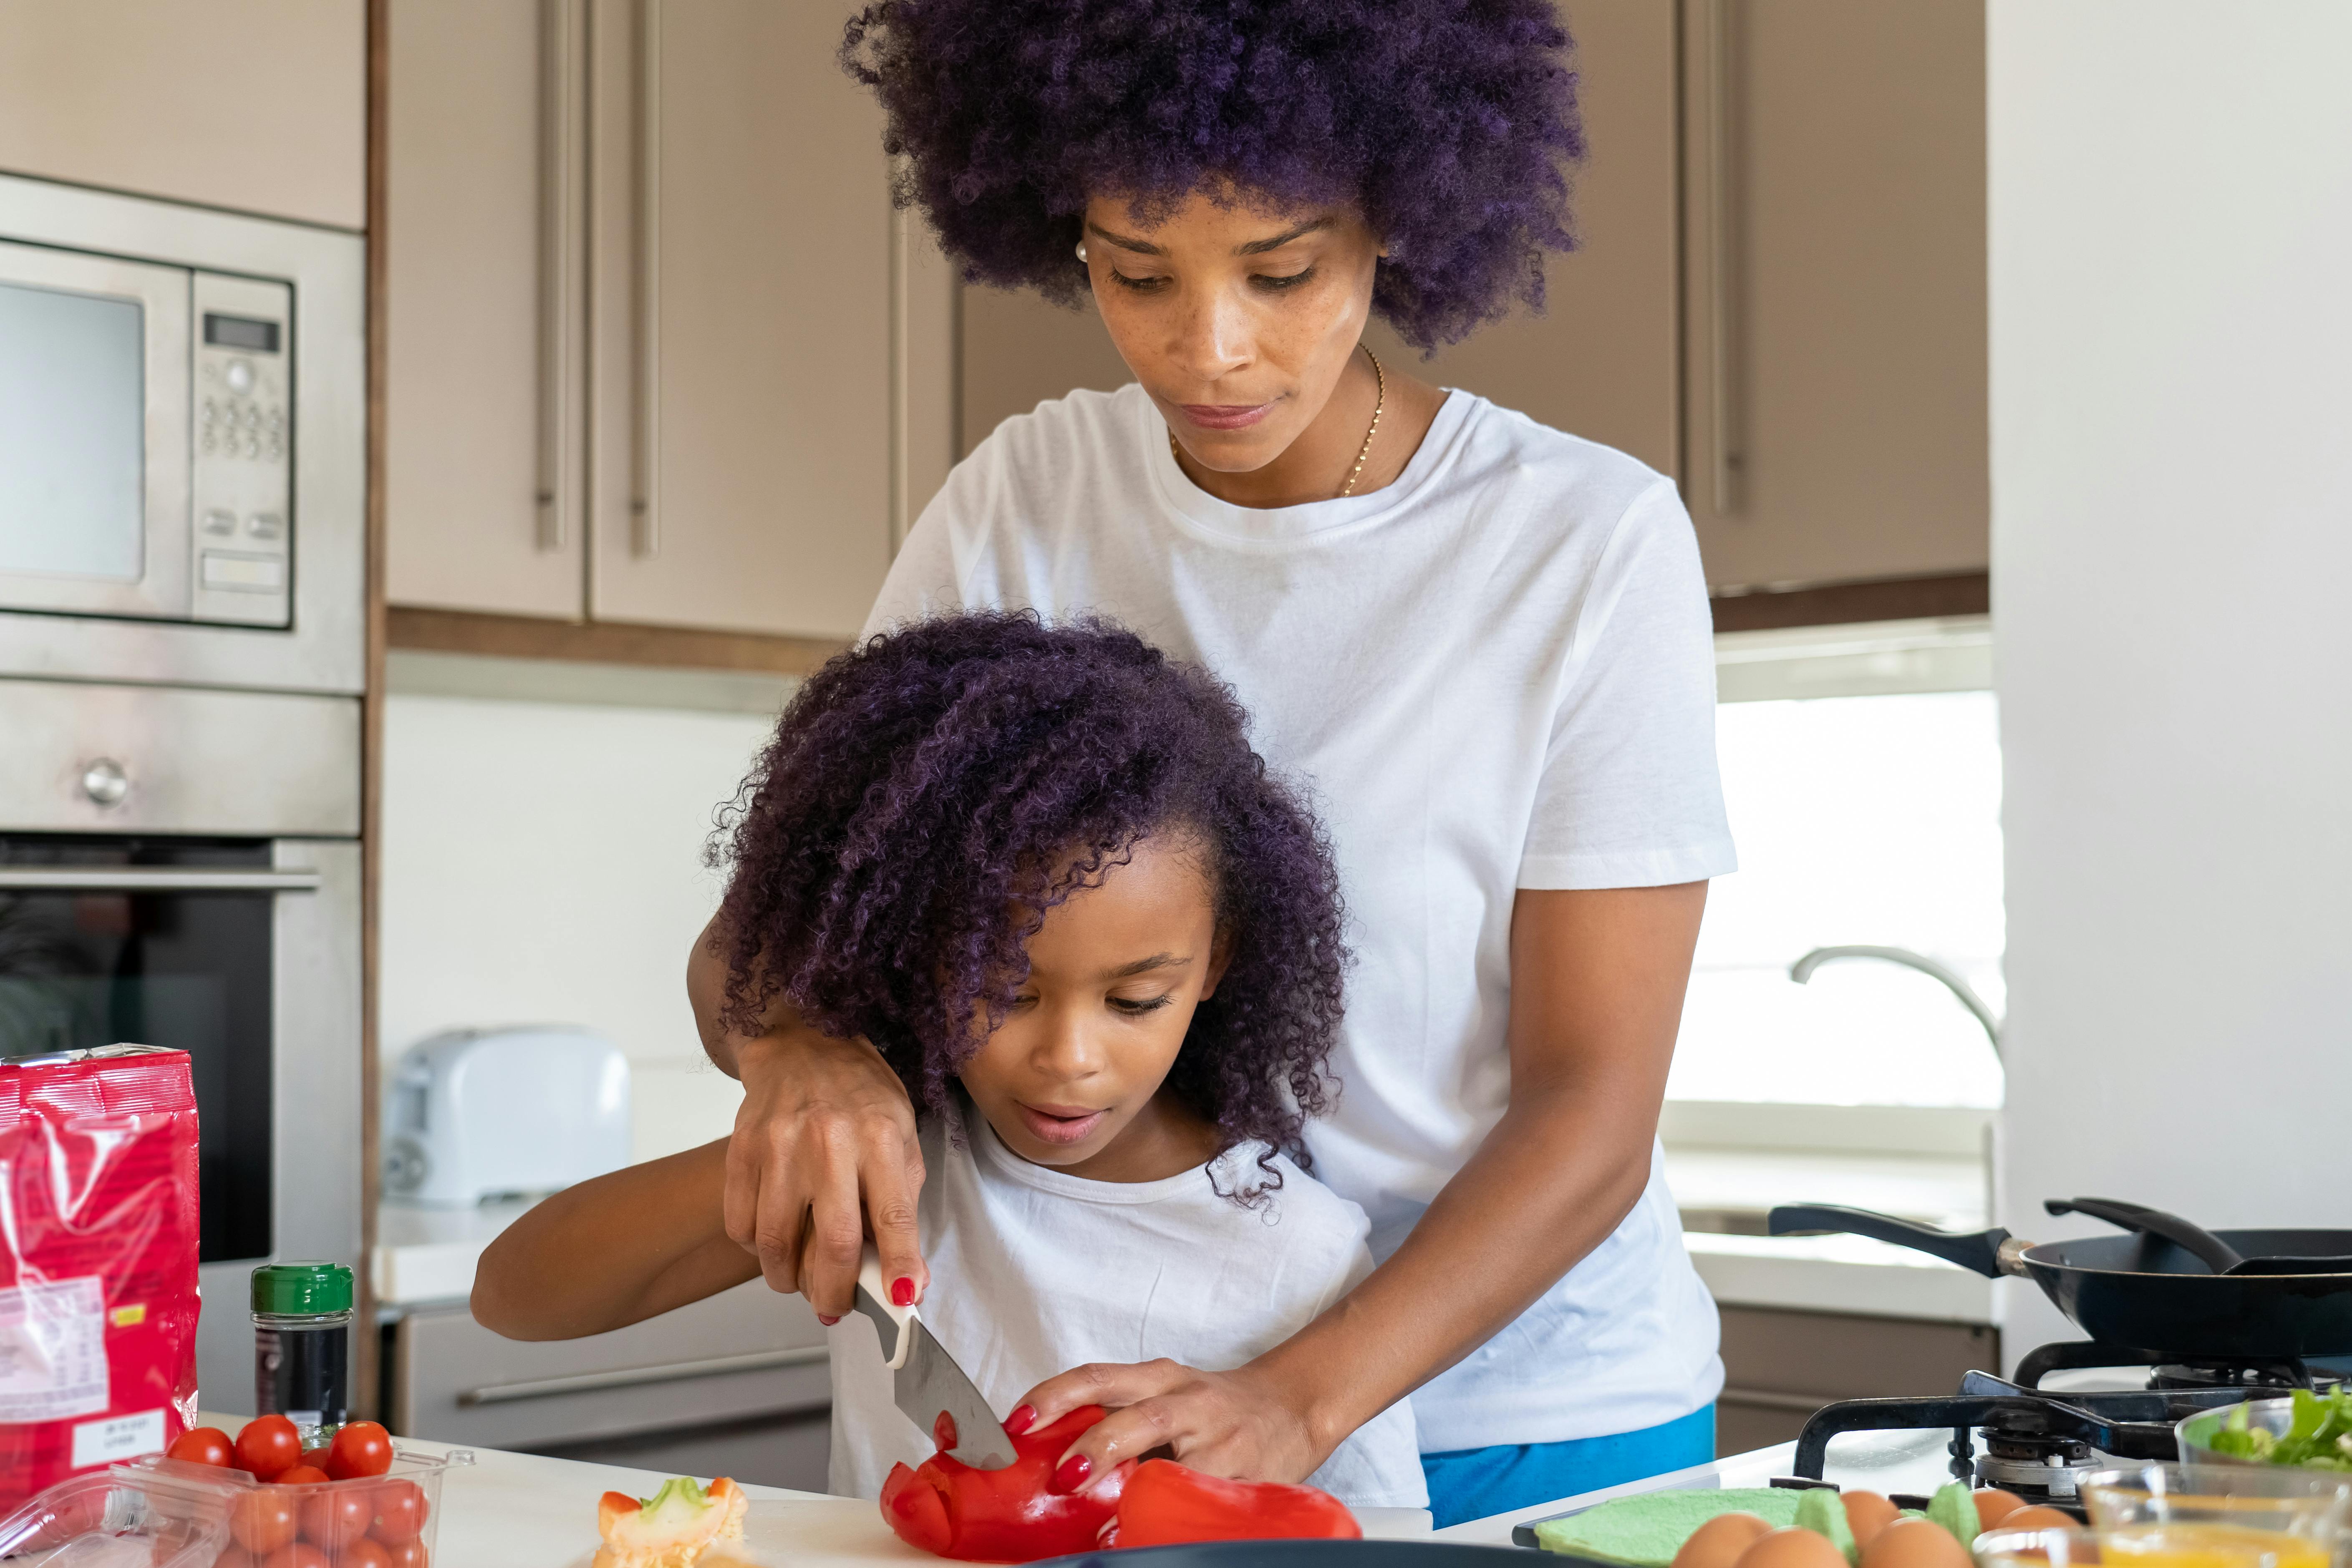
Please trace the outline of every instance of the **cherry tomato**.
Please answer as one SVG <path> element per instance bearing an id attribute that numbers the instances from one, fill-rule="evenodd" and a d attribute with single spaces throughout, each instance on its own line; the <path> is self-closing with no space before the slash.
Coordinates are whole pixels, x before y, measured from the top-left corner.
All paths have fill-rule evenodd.
<path id="1" fill-rule="evenodd" d="M 213 1568 L 259 1568 L 260 1561 L 240 1546 L 233 1544 L 225 1548 L 213 1564 Z"/>
<path id="2" fill-rule="evenodd" d="M 278 1549 L 262 1561 L 260 1568 L 331 1568 L 331 1558 L 323 1552 L 309 1542 L 296 1542 Z"/>
<path id="3" fill-rule="evenodd" d="M 338 1568 L 393 1568 L 392 1549 L 371 1538 L 363 1537 L 342 1547 L 333 1557 Z M 421 1542 L 408 1542 L 409 1546 L 417 1548 L 421 1552 Z"/>
<path id="4" fill-rule="evenodd" d="M 301 1499 L 299 1532 L 303 1539 L 333 1553 L 365 1537 L 374 1519 L 376 1499 L 371 1494 L 374 1489 L 331 1484 Z"/>
<path id="5" fill-rule="evenodd" d="M 374 1510 L 369 1535 L 390 1547 L 416 1539 L 422 1532 L 429 1510 L 422 1490 L 413 1481 L 394 1480 L 372 1489 Z"/>
<path id="6" fill-rule="evenodd" d="M 327 1484 L 331 1479 L 323 1472 L 307 1465 L 296 1465 L 269 1479 L 271 1484 L 292 1486 Z"/>
<path id="7" fill-rule="evenodd" d="M 389 1435 L 382 1426 L 371 1421 L 355 1421 L 343 1426 L 332 1439 L 329 1462 L 323 1467 L 331 1477 L 338 1480 L 383 1475 L 390 1468 L 393 1454 Z"/>
<path id="8" fill-rule="evenodd" d="M 395 1543 L 388 1543 L 385 1547 L 389 1568 L 429 1568 L 429 1560 L 422 1541 L 416 1538 Z"/>
<path id="9" fill-rule="evenodd" d="M 298 1461 L 299 1465 L 308 1466 L 320 1469 L 322 1473 L 329 1471 L 330 1447 L 322 1446 L 319 1447 L 303 1450 Z"/>
<path id="10" fill-rule="evenodd" d="M 167 1451 L 167 1457 L 173 1459 L 225 1468 L 230 1467 L 234 1461 L 233 1445 L 226 1433 L 220 1428 L 206 1426 L 191 1429 L 173 1441 Z"/>
<path id="11" fill-rule="evenodd" d="M 297 1510 L 293 1497 L 285 1491 L 264 1487 L 241 1493 L 230 1508 L 230 1532 L 239 1546 L 258 1556 L 268 1554 L 296 1540 L 298 1525 Z"/>
<path id="12" fill-rule="evenodd" d="M 257 1416 L 242 1427 L 234 1443 L 235 1466 L 268 1482 L 299 1463 L 301 1452 L 299 1435 L 293 1424 L 280 1414 Z"/>

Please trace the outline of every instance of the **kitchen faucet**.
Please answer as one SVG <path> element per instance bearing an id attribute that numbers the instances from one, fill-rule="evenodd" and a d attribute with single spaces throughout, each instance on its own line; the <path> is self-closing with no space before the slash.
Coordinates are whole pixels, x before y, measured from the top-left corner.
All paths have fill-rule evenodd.
<path id="1" fill-rule="evenodd" d="M 1790 968 L 1790 978 L 1797 984 L 1806 984 L 1819 966 L 1833 960 L 1854 958 L 1874 959 L 1912 968 L 1940 981 L 1959 999 L 1983 1027 L 1998 1058 L 2001 1053 L 2001 1024 L 1984 1001 L 1958 973 L 1939 962 L 1901 947 L 1869 945 L 1838 945 L 1815 948 L 1796 961 Z"/>

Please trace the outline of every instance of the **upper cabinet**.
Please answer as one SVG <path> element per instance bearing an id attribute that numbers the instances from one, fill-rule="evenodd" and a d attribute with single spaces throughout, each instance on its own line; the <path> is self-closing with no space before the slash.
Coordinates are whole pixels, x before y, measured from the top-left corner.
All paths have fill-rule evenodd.
<path id="1" fill-rule="evenodd" d="M 1433 381 L 1473 391 L 1548 425 L 1622 449 L 1664 473 L 1677 472 L 1681 426 L 1677 324 L 1678 144 L 1676 19 L 1673 7 L 1654 0 L 1566 0 L 1562 9 L 1572 37 L 1590 156 L 1574 176 L 1573 210 L 1579 249 L 1549 259 L 1543 313 L 1517 312 L 1423 361 L 1381 323 L 1366 334 L 1376 352 Z"/>
<path id="2" fill-rule="evenodd" d="M 1984 5 L 1977 0 L 1684 0 L 1685 426 L 1684 487 L 1713 584 L 1769 587 L 1982 571 L 1989 560 Z"/>
<path id="3" fill-rule="evenodd" d="M 952 275 L 911 224 L 891 210 L 879 110 L 835 61 L 846 8 L 753 0 L 547 0 L 536 6 L 482 7 L 457 0 L 390 0 L 387 183 L 387 598 L 404 605 L 840 640 L 863 623 L 909 513 L 929 498 L 952 456 Z"/>
<path id="4" fill-rule="evenodd" d="M 0 0 L 0 170 L 352 229 L 365 223 L 366 16 L 364 0 Z"/>

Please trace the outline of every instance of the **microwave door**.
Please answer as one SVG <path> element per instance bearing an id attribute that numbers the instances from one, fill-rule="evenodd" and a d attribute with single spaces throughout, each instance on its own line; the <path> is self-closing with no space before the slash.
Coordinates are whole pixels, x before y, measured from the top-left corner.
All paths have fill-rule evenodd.
<path id="1" fill-rule="evenodd" d="M 0 609 L 175 619 L 191 612 L 191 273 L 185 269 L 0 241 Z"/>

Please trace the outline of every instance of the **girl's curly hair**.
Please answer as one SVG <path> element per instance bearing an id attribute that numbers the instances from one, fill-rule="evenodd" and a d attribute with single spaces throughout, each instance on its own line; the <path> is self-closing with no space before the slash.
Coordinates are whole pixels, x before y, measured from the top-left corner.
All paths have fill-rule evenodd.
<path id="1" fill-rule="evenodd" d="M 718 945 L 729 966 L 723 1017 L 747 1033 L 779 995 L 828 1035 L 862 1036 L 877 1048 L 926 1113 L 945 1108 L 950 1077 L 977 1047 L 971 1020 L 999 1021 L 1027 977 L 1026 944 L 1049 910 L 1125 860 L 1146 837 L 1184 846 L 1206 876 L 1231 957 L 1217 990 L 1200 1004 L 1166 1085 L 1233 1142 L 1256 1139 L 1305 1163 L 1301 1122 L 1326 1108 L 1332 1089 L 1323 1068 L 1342 1016 L 1342 910 L 1330 846 L 1315 820 L 1248 745 L 1245 716 L 1231 692 L 1200 668 L 1171 660 L 1131 633 L 1099 620 L 1049 626 L 1029 614 L 972 613 L 913 623 L 835 658 L 799 689 L 713 839 L 710 859 L 731 867 Z"/>
<path id="2" fill-rule="evenodd" d="M 1431 351 L 1507 312 L 1514 300 L 1542 307 L 1544 251 L 1572 248 L 1565 164 L 1585 154 L 1568 36 L 1549 0 L 873 0 L 849 22 L 841 53 L 845 68 L 877 91 L 887 112 L 886 150 L 904 158 L 896 200 L 920 207 L 970 280 L 1036 289 L 1060 303 L 1076 302 L 1088 282 L 1073 252 L 1090 195 L 1125 195 L 1150 216 L 1224 183 L 1276 207 L 1353 204 L 1391 250 L 1378 267 L 1372 304 L 1411 344 Z"/>

